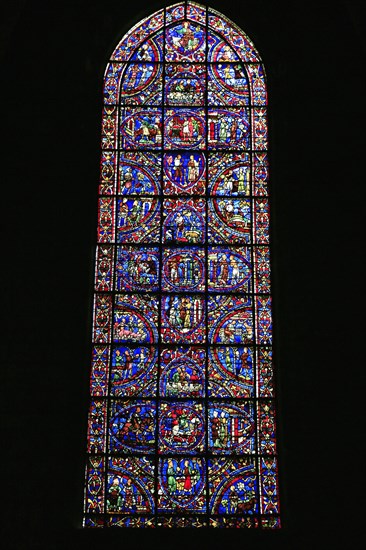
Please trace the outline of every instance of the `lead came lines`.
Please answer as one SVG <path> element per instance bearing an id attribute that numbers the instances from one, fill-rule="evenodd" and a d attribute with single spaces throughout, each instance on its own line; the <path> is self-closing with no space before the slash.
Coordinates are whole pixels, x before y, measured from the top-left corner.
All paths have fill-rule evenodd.
<path id="1" fill-rule="evenodd" d="M 208 36 L 208 12 L 205 8 L 206 21 L 173 20 L 167 27 L 164 9 L 163 29 L 146 42 L 140 40 L 140 60 L 134 59 L 127 67 L 141 93 L 134 106 L 124 93 L 124 106 L 119 99 L 117 130 L 106 141 L 106 151 L 119 155 L 114 164 L 118 188 L 111 212 L 105 200 L 105 212 L 114 218 L 114 270 L 109 277 L 113 282 L 112 318 L 108 322 L 111 337 L 107 419 L 111 431 L 107 434 L 105 462 L 105 502 L 108 524 L 121 521 L 123 525 L 138 525 L 144 515 L 154 513 L 156 525 L 190 520 L 187 516 L 200 514 L 209 526 L 247 525 L 238 513 L 257 526 L 255 517 L 261 513 L 265 496 L 255 497 L 262 490 L 261 457 L 264 448 L 272 457 L 271 443 L 264 443 L 259 414 L 261 380 L 259 358 L 270 329 L 263 301 L 259 311 L 257 251 L 268 242 L 267 206 L 256 187 L 253 156 L 257 152 L 266 153 L 266 134 L 265 103 L 246 99 L 245 85 L 251 87 L 262 69 L 255 55 L 244 63 L 231 58 L 227 21 L 220 23 L 225 39 L 219 37 L 218 26 L 221 20 L 215 11 L 211 21 L 218 29 L 211 33 L 210 54 L 203 46 Z M 131 356 L 130 373 L 117 383 L 116 350 Z M 201 159 L 205 159 L 205 190 L 184 178 L 196 161 L 196 178 L 204 167 Z M 104 316 L 101 299 L 95 311 L 94 329 L 102 334 Z M 237 74 L 243 89 L 241 108 L 237 102 L 240 94 L 232 92 L 232 104 L 228 90 Z M 155 409 L 154 444 L 151 448 L 148 421 Z M 100 215 L 101 241 L 108 240 L 108 223 Z M 194 391 L 182 388 L 185 375 L 195 378 Z M 154 350 L 155 372 L 141 349 Z M 154 164 L 160 168 L 160 192 L 154 187 Z M 153 269 L 154 256 L 158 259 L 157 277 L 147 276 L 146 269 Z M 193 3 L 184 2 L 187 19 L 197 9 Z M 220 79 L 222 103 L 211 94 Z M 123 267 L 132 257 L 134 262 L 128 276 Z M 205 393 L 197 382 L 204 369 Z M 109 481 L 107 469 L 112 459 L 114 463 L 113 475 Z M 189 85 L 197 94 L 185 95 L 184 87 Z M 150 98 L 150 106 L 141 102 L 143 92 Z M 159 51 L 160 43 L 163 54 L 160 59 L 150 57 Z M 241 193 L 250 178 L 250 192 Z M 205 350 L 203 363 L 198 360 L 201 348 Z M 130 519 L 118 519 L 115 515 L 128 514 Z M 132 195 L 128 190 L 130 180 L 135 187 Z M 205 278 L 199 283 L 200 269 L 204 270 Z M 131 385 L 138 374 L 141 385 Z M 180 70 L 183 77 L 173 80 Z M 161 92 L 155 85 L 161 79 Z M 118 60 L 114 64 L 118 79 Z M 252 74 L 248 80 L 247 66 Z"/>

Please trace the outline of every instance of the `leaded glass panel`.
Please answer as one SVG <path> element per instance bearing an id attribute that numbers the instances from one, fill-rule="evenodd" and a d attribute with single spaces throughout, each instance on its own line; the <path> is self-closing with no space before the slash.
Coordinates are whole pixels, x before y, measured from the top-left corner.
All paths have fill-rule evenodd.
<path id="1" fill-rule="evenodd" d="M 216 11 L 187 0 L 159 11 L 137 24 L 118 44 L 105 71 L 94 308 L 84 523 L 85 527 L 162 528 L 170 527 L 275 529 L 280 527 L 273 371 L 269 230 L 267 98 L 265 72 L 257 51 L 243 31 Z"/>

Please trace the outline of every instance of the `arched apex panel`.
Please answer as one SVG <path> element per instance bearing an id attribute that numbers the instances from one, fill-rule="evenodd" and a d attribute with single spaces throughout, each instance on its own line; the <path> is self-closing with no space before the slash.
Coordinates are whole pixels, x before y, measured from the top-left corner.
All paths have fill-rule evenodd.
<path id="1" fill-rule="evenodd" d="M 222 14 L 217 11 L 193 2 L 182 2 L 166 8 L 164 17 L 164 9 L 160 10 L 149 16 L 133 27 L 121 40 L 115 49 L 111 57 L 111 60 L 122 62 L 122 61 L 139 60 L 136 56 L 136 50 L 153 35 L 163 28 L 179 22 L 186 21 L 206 27 L 210 30 L 215 32 L 226 42 L 221 53 L 221 57 L 224 57 L 225 47 L 230 48 L 235 52 L 237 60 L 231 52 L 230 59 L 232 61 L 239 60 L 243 62 L 252 62 L 257 63 L 261 62 L 260 57 L 252 42 L 244 32 L 234 23 Z M 210 50 L 210 40 L 205 46 L 205 49 Z M 220 54 L 218 58 L 208 59 L 211 61 L 220 61 Z"/>
<path id="2" fill-rule="evenodd" d="M 267 104 L 265 73 L 259 54 L 246 34 L 235 24 L 219 12 L 192 2 L 181 2 L 162 10 L 156 12 L 136 25 L 124 36 L 115 49 L 105 70 L 104 89 L 104 100 L 106 105 L 116 105 L 119 101 L 122 82 L 127 85 L 122 92 L 122 101 L 129 104 L 157 104 L 161 99 L 158 92 L 161 81 L 161 69 L 152 65 L 156 63 L 160 65 L 164 62 L 188 62 L 217 64 L 221 66 L 211 69 L 222 83 L 219 95 L 226 95 L 226 104 L 230 104 L 227 92 L 228 86 L 232 94 L 243 92 L 244 84 L 253 99 L 254 105 L 263 105 Z M 149 90 L 148 97 L 138 89 L 154 81 L 157 91 Z M 135 77 L 140 71 L 139 86 L 134 85 L 137 81 Z M 129 63 L 141 64 L 141 71 Z M 160 73 L 160 79 L 153 78 Z"/>

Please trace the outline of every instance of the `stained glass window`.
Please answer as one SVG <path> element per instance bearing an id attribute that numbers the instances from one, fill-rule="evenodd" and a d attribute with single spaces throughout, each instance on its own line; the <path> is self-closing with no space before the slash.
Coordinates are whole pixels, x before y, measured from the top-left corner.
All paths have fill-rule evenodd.
<path id="1" fill-rule="evenodd" d="M 214 10 L 192 2 L 182 2 L 157 12 L 136 25 L 118 44 L 105 71 L 98 234 L 96 263 L 92 359 L 84 524 L 88 527 L 207 527 L 280 528 L 275 427 L 270 280 L 266 84 L 264 66 L 251 41 L 236 25 Z"/>

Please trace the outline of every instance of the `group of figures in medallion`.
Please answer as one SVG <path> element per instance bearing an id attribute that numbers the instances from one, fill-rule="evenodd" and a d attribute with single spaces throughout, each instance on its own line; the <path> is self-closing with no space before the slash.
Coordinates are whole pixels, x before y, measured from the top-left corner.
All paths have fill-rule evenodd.
<path id="1" fill-rule="evenodd" d="M 105 75 L 99 216 L 91 389 L 93 398 L 89 415 L 87 483 L 85 526 L 154 527 L 167 526 L 196 527 L 279 527 L 272 369 L 272 335 L 268 235 L 266 91 L 263 68 L 256 51 L 246 36 L 222 16 L 193 2 L 182 2 L 159 12 L 137 25 L 117 46 Z"/>

